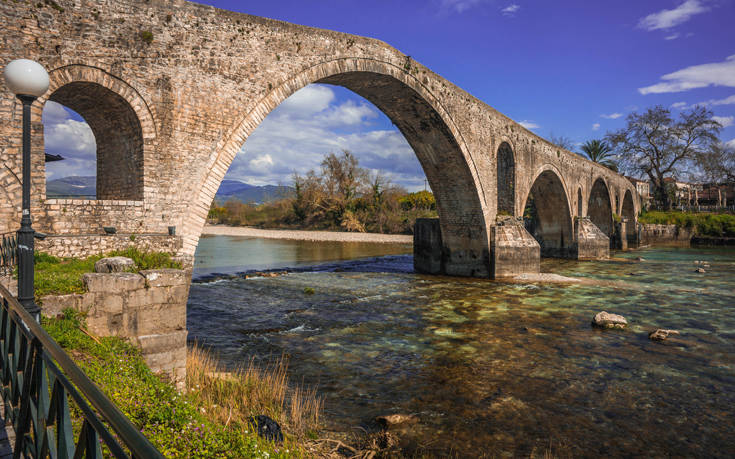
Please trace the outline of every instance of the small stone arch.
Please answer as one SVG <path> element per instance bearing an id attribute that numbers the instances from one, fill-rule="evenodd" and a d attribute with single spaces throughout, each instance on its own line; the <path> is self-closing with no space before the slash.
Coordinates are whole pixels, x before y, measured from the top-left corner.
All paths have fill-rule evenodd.
<path id="1" fill-rule="evenodd" d="M 583 200 L 582 189 L 580 186 L 577 191 L 577 206 L 576 204 L 577 210 L 577 216 L 579 217 L 583 216 Z"/>
<path id="2" fill-rule="evenodd" d="M 508 142 L 503 141 L 498 148 L 496 161 L 497 165 L 496 177 L 497 183 L 496 194 L 497 192 L 497 215 L 514 215 L 515 205 L 515 162 L 513 150 Z"/>
<path id="3" fill-rule="evenodd" d="M 574 241 L 572 220 L 569 201 L 566 187 L 560 174 L 553 166 L 544 166 L 536 175 L 524 201 L 524 219 L 527 229 L 540 244 L 542 257 L 561 257 L 566 258 L 574 256 Z"/>
<path id="4" fill-rule="evenodd" d="M 157 133 L 154 115 L 140 94 L 125 82 L 99 68 L 82 65 L 70 65 L 49 71 L 50 82 L 49 91 L 39 99 L 41 108 L 49 99 L 70 108 L 83 117 L 94 133 L 97 147 L 97 199 L 111 200 L 144 201 L 146 177 L 150 172 L 144 165 L 152 163 L 154 146 Z"/>
<path id="5" fill-rule="evenodd" d="M 621 214 L 622 218 L 627 220 L 625 224 L 627 240 L 629 244 L 636 241 L 636 217 L 635 206 L 631 191 L 626 189 L 622 203 Z"/>
<path id="6" fill-rule="evenodd" d="M 593 183 L 588 200 L 587 212 L 590 219 L 606 236 L 611 237 L 614 231 L 612 202 L 608 186 L 603 177 L 598 177 Z"/>

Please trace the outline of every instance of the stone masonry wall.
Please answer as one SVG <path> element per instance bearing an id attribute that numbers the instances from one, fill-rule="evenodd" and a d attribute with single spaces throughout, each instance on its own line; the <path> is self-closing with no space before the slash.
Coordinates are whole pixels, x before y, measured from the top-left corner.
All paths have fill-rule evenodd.
<path id="1" fill-rule="evenodd" d="M 87 292 L 83 294 L 51 295 L 41 298 L 42 314 L 53 318 L 68 307 L 85 314 L 89 333 L 98 336 L 119 336 L 139 346 L 148 365 L 153 371 L 164 373 L 180 385 L 184 381 L 186 368 L 186 310 L 191 274 L 190 270 L 163 269 L 142 271 L 138 273 L 87 273 L 83 278 Z"/>
<path id="2" fill-rule="evenodd" d="M 174 254 L 178 253 L 181 246 L 181 238 L 176 236 L 135 234 L 114 234 L 112 235 L 83 235 L 61 236 L 52 235 L 43 240 L 36 240 L 35 249 L 39 252 L 44 252 L 57 257 L 84 257 L 94 254 L 104 254 L 112 251 L 123 250 L 131 247 L 135 247 L 142 251 L 165 252 Z"/>
<path id="3" fill-rule="evenodd" d="M 639 240 L 642 245 L 664 244 L 681 245 L 689 245 L 694 233 L 694 229 L 681 228 L 674 225 L 652 224 L 639 224 Z"/>

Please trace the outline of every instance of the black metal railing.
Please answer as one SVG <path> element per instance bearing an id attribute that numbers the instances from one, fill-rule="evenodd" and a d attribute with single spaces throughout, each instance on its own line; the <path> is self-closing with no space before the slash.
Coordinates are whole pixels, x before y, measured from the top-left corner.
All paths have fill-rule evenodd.
<path id="1" fill-rule="evenodd" d="M 0 275 L 10 275 L 18 262 L 17 239 L 17 233 L 13 232 L 14 233 L 6 233 L 1 235 L 0 246 Z"/>
<path id="2" fill-rule="evenodd" d="M 47 458 L 103 458 L 102 443 L 106 446 L 105 454 L 120 458 L 163 458 L 161 454 L 83 372 L 10 293 L 6 288 L 0 285 L 0 373 L 2 380 L 2 397 L 5 407 L 5 422 L 11 422 L 16 434 L 13 457 Z M 76 408 L 72 417 L 72 402 Z"/>

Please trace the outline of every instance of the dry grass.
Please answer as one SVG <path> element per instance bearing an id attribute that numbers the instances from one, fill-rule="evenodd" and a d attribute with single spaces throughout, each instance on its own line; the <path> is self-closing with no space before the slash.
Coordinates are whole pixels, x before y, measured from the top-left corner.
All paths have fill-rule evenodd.
<path id="1" fill-rule="evenodd" d="M 231 372 L 225 372 L 221 364 L 207 351 L 196 346 L 189 349 L 187 361 L 187 370 L 186 385 L 189 392 L 195 394 L 210 418 L 226 425 L 234 424 L 246 427 L 249 417 L 264 414 L 279 422 L 285 432 L 303 440 L 307 435 L 313 435 L 318 430 L 323 403 L 322 399 L 316 395 L 316 390 L 289 385 L 287 376 L 288 362 L 286 358 L 282 357 L 264 368 L 259 366 L 252 360 L 246 365 Z"/>

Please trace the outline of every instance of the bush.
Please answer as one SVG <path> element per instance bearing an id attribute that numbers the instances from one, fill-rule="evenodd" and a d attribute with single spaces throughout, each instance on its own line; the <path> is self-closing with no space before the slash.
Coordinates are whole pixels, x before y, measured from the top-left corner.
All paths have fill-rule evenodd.
<path id="1" fill-rule="evenodd" d="M 649 211 L 641 214 L 638 222 L 646 224 L 673 224 L 679 227 L 690 229 L 694 229 L 696 234 L 700 236 L 719 237 L 735 237 L 735 215 L 727 214 L 699 213 L 689 213 L 677 211 Z"/>

